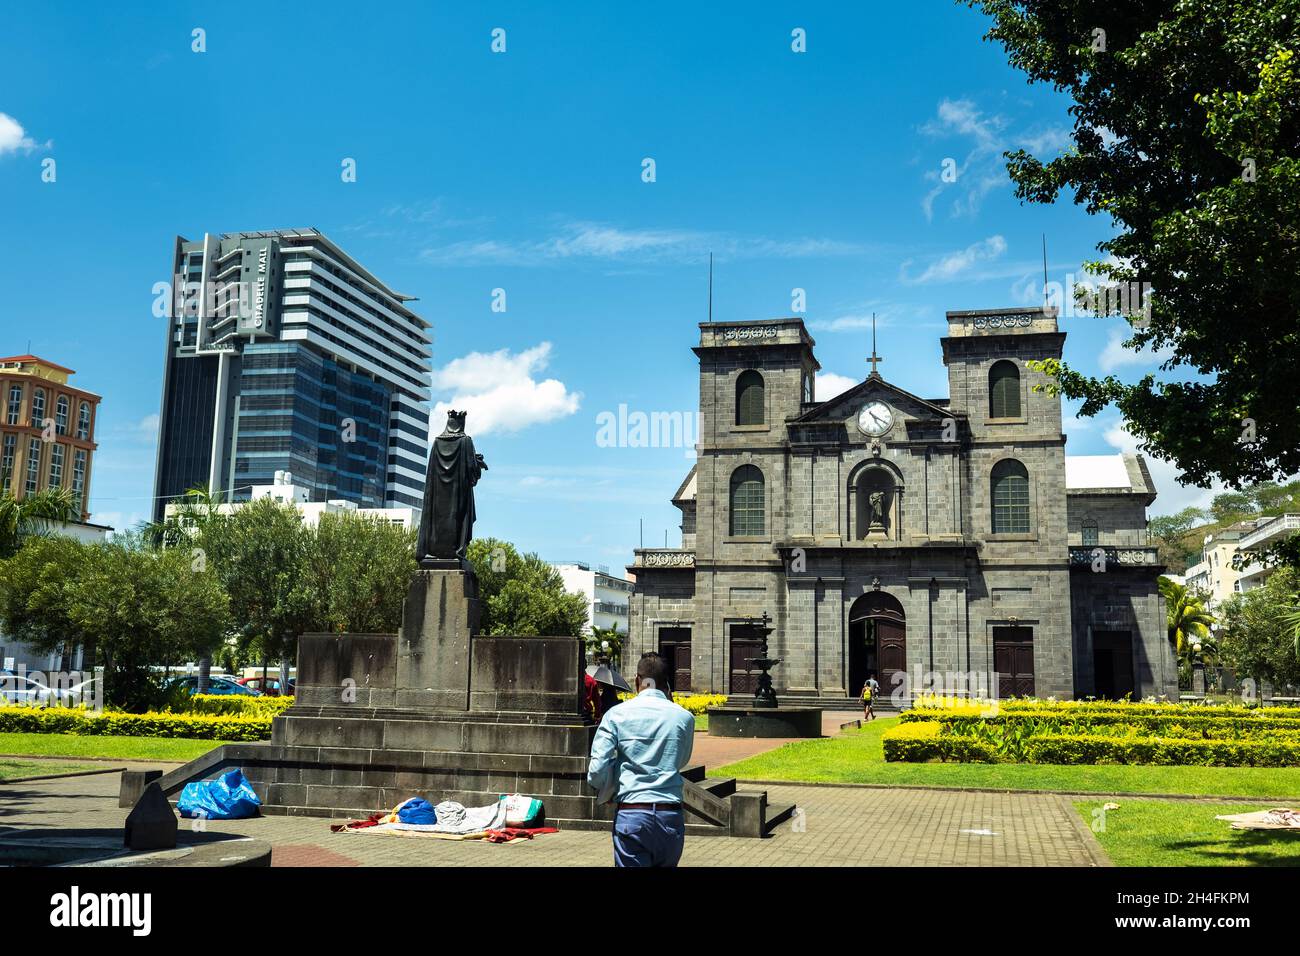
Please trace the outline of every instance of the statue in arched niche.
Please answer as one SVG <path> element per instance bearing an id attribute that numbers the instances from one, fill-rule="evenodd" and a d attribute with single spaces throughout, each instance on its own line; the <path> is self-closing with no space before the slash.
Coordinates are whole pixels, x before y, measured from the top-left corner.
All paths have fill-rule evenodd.
<path id="1" fill-rule="evenodd" d="M 899 488 L 893 474 L 882 468 L 866 468 L 857 479 L 857 520 L 856 535 L 859 539 L 874 538 L 894 538 L 898 510 L 895 504 Z"/>
<path id="2" fill-rule="evenodd" d="M 870 520 L 868 527 L 868 533 L 878 530 L 884 533 L 886 529 L 884 522 L 884 505 L 885 493 L 881 491 L 873 491 L 869 494 Z"/>

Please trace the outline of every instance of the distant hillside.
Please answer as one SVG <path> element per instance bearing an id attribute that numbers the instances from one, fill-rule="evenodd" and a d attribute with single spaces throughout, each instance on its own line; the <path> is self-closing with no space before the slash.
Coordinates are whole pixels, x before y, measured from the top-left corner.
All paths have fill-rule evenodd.
<path id="1" fill-rule="evenodd" d="M 1265 483 L 1216 496 L 1208 509 L 1187 508 L 1177 514 L 1150 518 L 1148 525 L 1149 534 L 1169 572 L 1180 574 L 1199 560 L 1204 537 L 1222 531 L 1242 521 L 1300 511 L 1300 479 L 1285 484 Z"/>

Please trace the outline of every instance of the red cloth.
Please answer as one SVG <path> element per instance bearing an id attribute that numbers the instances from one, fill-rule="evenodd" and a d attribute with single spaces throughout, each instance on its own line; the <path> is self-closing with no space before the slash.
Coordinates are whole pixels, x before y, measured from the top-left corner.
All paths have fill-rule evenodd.
<path id="1" fill-rule="evenodd" d="M 331 832 L 341 832 L 345 830 L 356 830 L 376 826 L 382 818 L 389 814 L 386 812 L 378 812 L 364 820 L 351 822 L 343 824 L 335 824 L 330 826 Z"/>
<path id="2" fill-rule="evenodd" d="M 492 843 L 506 843 L 516 839 L 532 839 L 535 835 L 559 832 L 557 828 L 551 827 L 526 828 L 512 827 L 507 827 L 500 829 L 487 831 L 486 841 Z"/>

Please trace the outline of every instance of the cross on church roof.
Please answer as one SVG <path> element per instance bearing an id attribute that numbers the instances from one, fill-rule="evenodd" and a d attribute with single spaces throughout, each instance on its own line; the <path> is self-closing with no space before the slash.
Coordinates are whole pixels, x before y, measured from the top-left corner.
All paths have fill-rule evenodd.
<path id="1" fill-rule="evenodd" d="M 878 357 L 876 350 L 876 316 L 873 312 L 872 321 L 872 354 L 868 360 L 872 366 L 870 377 L 875 378 L 881 378 L 876 366 L 878 363 L 883 362 L 883 358 Z"/>

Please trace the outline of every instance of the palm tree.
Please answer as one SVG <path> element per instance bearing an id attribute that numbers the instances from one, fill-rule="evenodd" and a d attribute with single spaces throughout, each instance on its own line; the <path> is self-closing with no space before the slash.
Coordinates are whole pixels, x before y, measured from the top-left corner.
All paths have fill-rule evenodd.
<path id="1" fill-rule="evenodd" d="M 0 476 L 0 560 L 13 556 L 29 536 L 46 533 L 54 525 L 77 520 L 81 516 L 71 490 L 65 487 L 51 488 L 28 494 L 21 499 L 15 498 L 9 487 L 8 476 Z"/>
<path id="2" fill-rule="evenodd" d="M 1283 619 L 1286 627 L 1291 628 L 1293 632 L 1295 653 L 1298 659 L 1300 659 L 1300 605 L 1287 609 Z"/>
<path id="3" fill-rule="evenodd" d="M 1193 644 L 1201 644 L 1203 649 L 1211 643 L 1211 627 L 1215 619 L 1207 608 L 1201 595 L 1165 577 L 1160 577 L 1159 589 L 1166 602 L 1168 635 L 1180 659 L 1191 656 Z"/>

